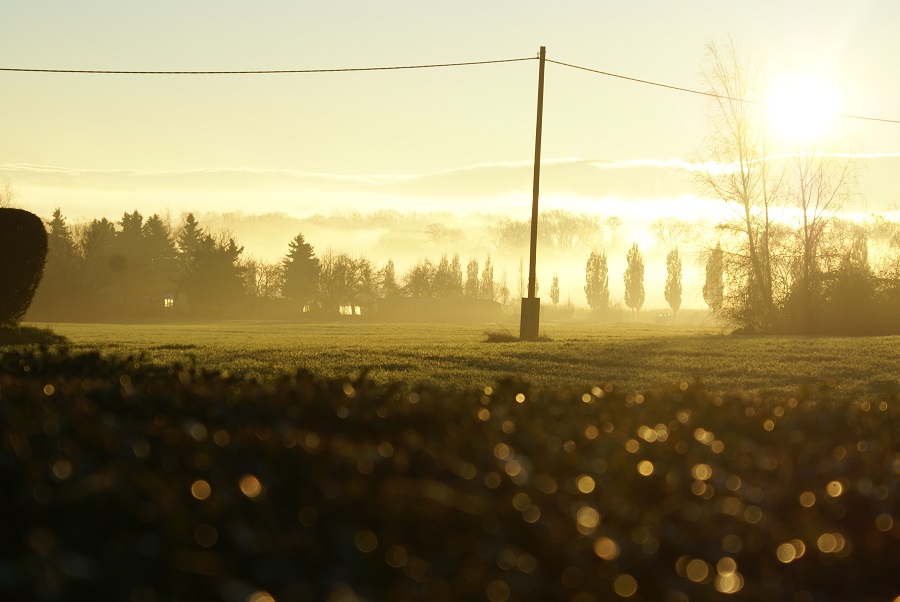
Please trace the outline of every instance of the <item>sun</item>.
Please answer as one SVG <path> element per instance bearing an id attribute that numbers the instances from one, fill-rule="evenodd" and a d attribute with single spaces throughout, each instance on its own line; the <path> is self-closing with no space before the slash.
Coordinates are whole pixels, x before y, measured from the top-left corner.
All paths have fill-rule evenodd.
<path id="1" fill-rule="evenodd" d="M 838 95 L 835 86 L 826 79 L 814 76 L 800 76 L 773 82 L 766 99 L 766 109 L 767 121 L 773 132 L 787 143 L 796 144 L 810 144 L 824 136 L 828 131 L 838 107 Z"/>

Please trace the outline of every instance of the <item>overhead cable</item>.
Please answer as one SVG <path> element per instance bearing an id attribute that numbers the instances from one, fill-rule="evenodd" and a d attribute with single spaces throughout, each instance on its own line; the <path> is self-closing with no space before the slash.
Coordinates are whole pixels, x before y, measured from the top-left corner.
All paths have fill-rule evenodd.
<path id="1" fill-rule="evenodd" d="M 770 106 L 765 102 L 724 95 L 683 87 L 666 84 L 599 70 L 554 60 L 548 59 L 544 59 L 548 62 L 605 76 L 676 91 L 705 96 L 730 101 L 746 103 L 759 106 Z M 900 120 L 864 116 L 841 113 L 835 113 L 834 116 L 843 118 L 896 124 L 900 124 Z"/>
<path id="2" fill-rule="evenodd" d="M 73 74 L 126 75 L 268 75 L 355 72 L 405 70 L 483 65 L 538 60 L 535 56 L 520 58 L 433 64 L 424 64 L 393 66 L 310 69 L 251 70 L 193 71 L 154 71 L 120 70 L 70 69 L 7 68 L 0 68 L 1 72 Z"/>
<path id="3" fill-rule="evenodd" d="M 206 75 L 273 75 L 386 71 L 426 69 L 486 65 L 538 60 L 538 56 L 517 58 L 475 61 L 371 67 L 328 68 L 316 69 L 237 70 L 182 71 L 146 70 L 55 69 L 27 68 L 0 68 L 0 72 L 60 74 L 131 75 L 172 75 L 183 76 Z M 720 94 L 633 77 L 554 60 L 547 58 L 546 62 L 605 76 L 676 91 L 759 106 L 770 106 L 766 102 Z M 835 113 L 834 117 L 883 123 L 900 124 L 900 120 L 841 113 Z"/>

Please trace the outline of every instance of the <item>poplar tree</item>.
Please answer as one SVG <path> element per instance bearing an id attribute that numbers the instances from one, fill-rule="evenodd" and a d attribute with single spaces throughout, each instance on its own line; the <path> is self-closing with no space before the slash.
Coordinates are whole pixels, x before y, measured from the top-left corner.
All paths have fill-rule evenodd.
<path id="1" fill-rule="evenodd" d="M 494 300 L 495 296 L 493 272 L 493 268 L 489 255 L 485 262 L 481 277 L 481 292 L 480 297 L 487 300 Z"/>
<path id="2" fill-rule="evenodd" d="M 705 281 L 702 292 L 704 300 L 714 313 L 718 313 L 722 309 L 724 295 L 723 258 L 723 251 L 719 243 L 716 247 L 710 254 L 707 259 L 705 269 Z"/>
<path id="3" fill-rule="evenodd" d="M 625 292 L 624 299 L 627 307 L 631 308 L 633 313 L 634 318 L 642 307 L 645 299 L 644 276 L 644 263 L 637 244 L 635 242 L 627 254 L 627 265 L 624 275 Z"/>
<path id="4" fill-rule="evenodd" d="M 607 311 L 609 304 L 608 269 L 608 264 L 605 252 L 600 252 L 592 251 L 588 259 L 586 266 L 586 279 L 585 292 L 588 304 L 595 313 L 599 314 L 603 314 Z"/>
<path id="5" fill-rule="evenodd" d="M 559 288 L 558 275 L 554 275 L 550 290 L 550 295 L 551 301 L 555 307 L 559 302 L 559 295 L 560 293 Z"/>
<path id="6" fill-rule="evenodd" d="M 467 265 L 466 281 L 464 293 L 466 297 L 477 298 L 480 292 L 479 269 L 479 265 L 477 259 L 470 259 Z"/>
<path id="7" fill-rule="evenodd" d="M 680 308 L 682 297 L 682 263 L 679 256 L 677 247 L 667 254 L 667 277 L 664 292 L 665 298 L 673 312 L 673 316 L 677 317 L 677 313 Z"/>

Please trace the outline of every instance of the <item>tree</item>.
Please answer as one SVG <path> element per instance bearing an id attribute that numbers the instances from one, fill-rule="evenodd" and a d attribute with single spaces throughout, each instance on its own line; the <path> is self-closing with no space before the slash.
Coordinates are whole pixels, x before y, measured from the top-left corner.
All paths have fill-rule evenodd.
<path id="1" fill-rule="evenodd" d="M 384 298 L 391 298 L 396 297 L 399 293 L 400 288 L 396 282 L 395 267 L 393 262 L 390 258 L 380 272 L 381 293 Z"/>
<path id="2" fill-rule="evenodd" d="M 315 255 L 313 246 L 305 241 L 304 236 L 300 232 L 289 242 L 287 255 L 282 259 L 283 273 L 283 279 L 282 294 L 300 308 L 307 307 L 315 299 L 318 289 L 318 280 L 320 272 L 320 261 Z"/>
<path id="3" fill-rule="evenodd" d="M 559 301 L 559 296 L 560 292 L 559 288 L 558 275 L 554 275 L 551 286 L 550 291 L 550 297 L 554 307 L 558 305 Z"/>
<path id="4" fill-rule="evenodd" d="M 0 209 L 0 272 L 3 276 L 0 280 L 0 325 L 15 325 L 21 320 L 29 306 L 41 280 L 48 250 L 47 234 L 42 220 L 34 214 L 24 210 L 5 207 Z"/>
<path id="5" fill-rule="evenodd" d="M 474 298 L 478 298 L 481 290 L 479 275 L 479 265 L 477 259 L 470 259 L 467 266 L 467 274 L 464 292 L 466 297 Z"/>
<path id="6" fill-rule="evenodd" d="M 375 299 L 375 281 L 371 263 L 366 259 L 362 257 L 355 259 L 345 254 L 335 254 L 329 250 L 322 258 L 320 262 L 319 282 L 319 299 L 323 310 L 333 314 L 338 313 L 341 307 L 349 307 L 355 315 L 358 309 L 363 307 Z"/>
<path id="7" fill-rule="evenodd" d="M 705 190 L 726 202 L 735 212 L 734 217 L 719 226 L 724 233 L 723 273 L 727 282 L 721 308 L 717 313 L 729 321 L 748 330 L 762 332 L 797 330 L 810 333 L 822 319 L 823 285 L 839 254 L 831 249 L 838 241 L 831 231 L 835 215 L 850 195 L 853 176 L 850 163 L 834 152 L 822 152 L 821 139 L 812 143 L 789 140 L 783 148 L 773 149 L 769 144 L 763 107 L 747 99 L 759 98 L 759 72 L 739 56 L 732 44 L 723 52 L 714 46 L 709 46 L 704 73 L 715 102 L 711 120 L 712 128 L 707 149 L 699 161 L 712 168 L 700 173 L 700 181 Z M 775 203 L 792 207 L 798 211 L 799 225 L 795 228 L 774 221 L 771 217 Z"/>
<path id="8" fill-rule="evenodd" d="M 83 259 L 82 282 L 85 295 L 86 311 L 92 314 L 109 313 L 112 302 L 111 286 L 115 275 L 122 269 L 123 263 L 114 257 L 115 252 L 116 236 L 115 224 L 107 219 L 103 218 L 99 220 L 94 219 L 87 225 L 81 234 L 80 246 Z"/>
<path id="9" fill-rule="evenodd" d="M 463 278 L 461 265 L 459 255 L 454 253 L 450 266 L 452 289 L 452 296 L 461 296 L 464 290 L 463 285 Z"/>
<path id="10" fill-rule="evenodd" d="M 824 266 L 822 262 L 822 253 L 829 254 L 824 248 L 829 227 L 850 194 L 850 163 L 825 154 L 810 152 L 795 152 L 792 158 L 792 177 L 787 189 L 788 201 L 800 210 L 802 220 L 798 233 L 790 293 L 794 315 L 783 316 L 789 321 L 801 325 L 802 332 L 810 332 L 814 327 L 821 299 Z"/>
<path id="11" fill-rule="evenodd" d="M 653 221 L 651 225 L 651 230 L 658 245 L 667 250 L 672 250 L 682 243 L 689 241 L 693 228 L 690 222 L 684 220 L 668 217 L 670 218 L 659 218 Z"/>
<path id="12" fill-rule="evenodd" d="M 717 243 L 716 247 L 709 254 L 706 261 L 705 270 L 705 282 L 702 291 L 704 300 L 714 313 L 718 314 L 722 307 L 724 295 L 723 252 L 721 244 Z"/>
<path id="13" fill-rule="evenodd" d="M 13 206 L 13 202 L 16 196 L 15 190 L 12 187 L 11 183 L 8 180 L 4 179 L 0 181 L 0 208 L 9 208 Z"/>
<path id="14" fill-rule="evenodd" d="M 220 314 L 227 306 L 244 300 L 245 286 L 244 268 L 239 260 L 244 248 L 238 245 L 234 238 L 226 233 L 222 233 L 215 237 L 201 228 L 192 213 L 188 213 L 177 237 L 178 255 L 178 275 L 175 280 L 186 293 L 191 311 L 200 314 Z"/>
<path id="15" fill-rule="evenodd" d="M 665 298 L 673 312 L 673 316 L 677 319 L 677 313 L 680 308 L 682 297 L 682 263 L 678 253 L 678 249 L 676 248 L 667 254 L 667 277 L 664 292 Z"/>
<path id="16" fill-rule="evenodd" d="M 496 296 L 493 274 L 493 265 L 492 267 L 490 256 L 487 256 L 481 276 L 480 291 L 480 298 L 493 301 Z"/>
<path id="17" fill-rule="evenodd" d="M 586 264 L 586 279 L 585 292 L 589 306 L 596 314 L 601 315 L 605 314 L 609 308 L 608 264 L 605 252 L 600 253 L 592 251 Z"/>
<path id="18" fill-rule="evenodd" d="M 191 271 L 198 255 L 203 239 L 206 233 L 199 225 L 192 212 L 187 214 L 176 238 L 177 248 L 177 258 L 179 271 L 183 280 L 184 275 Z"/>
<path id="19" fill-rule="evenodd" d="M 430 260 L 426 259 L 421 261 L 410 269 L 404 277 L 404 291 L 408 296 L 416 298 L 431 298 L 435 296 L 435 278 L 437 269 Z"/>
<path id="20" fill-rule="evenodd" d="M 170 225 L 157 214 L 154 214 L 144 222 L 142 230 L 143 243 L 142 247 L 146 257 L 145 263 L 147 271 L 145 275 L 146 289 L 155 298 L 172 292 L 177 278 L 177 252 L 173 238 Z"/>
<path id="21" fill-rule="evenodd" d="M 242 260 L 241 265 L 244 272 L 246 296 L 258 305 L 263 304 L 277 298 L 283 287 L 284 263 L 274 263 L 266 262 L 249 257 Z"/>
<path id="22" fill-rule="evenodd" d="M 703 73 L 712 99 L 711 130 L 701 163 L 715 167 L 697 173 L 702 188 L 735 209 L 734 217 L 720 226 L 732 236 L 733 246 L 728 255 L 728 269 L 736 289 L 722 309 L 728 319 L 744 326 L 758 329 L 770 326 L 775 318 L 772 254 L 771 250 L 773 226 L 770 214 L 781 184 L 781 178 L 772 174 L 768 156 L 763 115 L 758 104 L 744 100 L 756 98 L 758 71 L 740 58 L 733 44 L 723 52 L 713 44 L 708 47 Z"/>
<path id="23" fill-rule="evenodd" d="M 82 298 L 81 273 L 81 258 L 77 251 L 71 230 L 58 207 L 48 225 L 48 252 L 42 280 L 31 305 L 30 312 L 41 319 L 61 320 L 78 316 Z"/>
<path id="24" fill-rule="evenodd" d="M 627 254 L 627 265 L 624 275 L 625 292 L 624 299 L 627 307 L 632 308 L 634 318 L 642 307 L 645 299 L 644 278 L 644 266 L 642 257 L 637 244 L 635 242 Z"/>
<path id="25" fill-rule="evenodd" d="M 457 289 L 457 277 L 446 254 L 443 254 L 441 259 L 434 272 L 433 277 L 432 292 L 435 297 L 451 297 L 456 296 L 462 292 Z"/>

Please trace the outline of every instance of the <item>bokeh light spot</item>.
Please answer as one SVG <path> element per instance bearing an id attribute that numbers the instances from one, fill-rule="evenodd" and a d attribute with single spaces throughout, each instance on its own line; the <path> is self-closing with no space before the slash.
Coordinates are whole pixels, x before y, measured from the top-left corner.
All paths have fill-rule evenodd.
<path id="1" fill-rule="evenodd" d="M 258 478 L 253 475 L 244 475 L 239 482 L 239 486 L 242 493 L 249 498 L 253 499 L 256 498 L 262 494 L 263 490 L 262 486 Z"/>
<path id="2" fill-rule="evenodd" d="M 200 479 L 193 482 L 191 486 L 191 493 L 194 498 L 201 501 L 209 498 L 211 494 L 211 486 L 206 480 Z"/>
<path id="3" fill-rule="evenodd" d="M 876 517 L 876 526 L 880 531 L 884 532 L 888 532 L 892 530 L 894 523 L 894 521 L 891 515 L 884 513 Z"/>
<path id="4" fill-rule="evenodd" d="M 371 553 L 377 548 L 378 542 L 377 536 L 371 530 L 362 530 L 357 532 L 354 539 L 354 543 L 359 551 L 365 553 Z"/>
<path id="5" fill-rule="evenodd" d="M 842 494 L 844 489 L 842 484 L 838 481 L 830 481 L 826 487 L 826 491 L 829 496 L 834 497 L 838 497 Z"/>
<path id="6" fill-rule="evenodd" d="M 577 487 L 580 492 L 586 494 L 591 493 L 595 488 L 595 482 L 593 478 L 587 475 L 580 475 L 577 479 Z"/>
<path id="7" fill-rule="evenodd" d="M 634 596 L 637 592 L 638 586 L 637 582 L 634 577 L 628 574 L 622 574 L 616 578 L 613 584 L 614 591 L 621 597 L 626 598 Z"/>
<path id="8" fill-rule="evenodd" d="M 593 549 L 595 554 L 600 558 L 609 561 L 615 560 L 620 555 L 620 549 L 617 543 L 613 540 L 607 537 L 599 537 L 594 543 Z"/>

